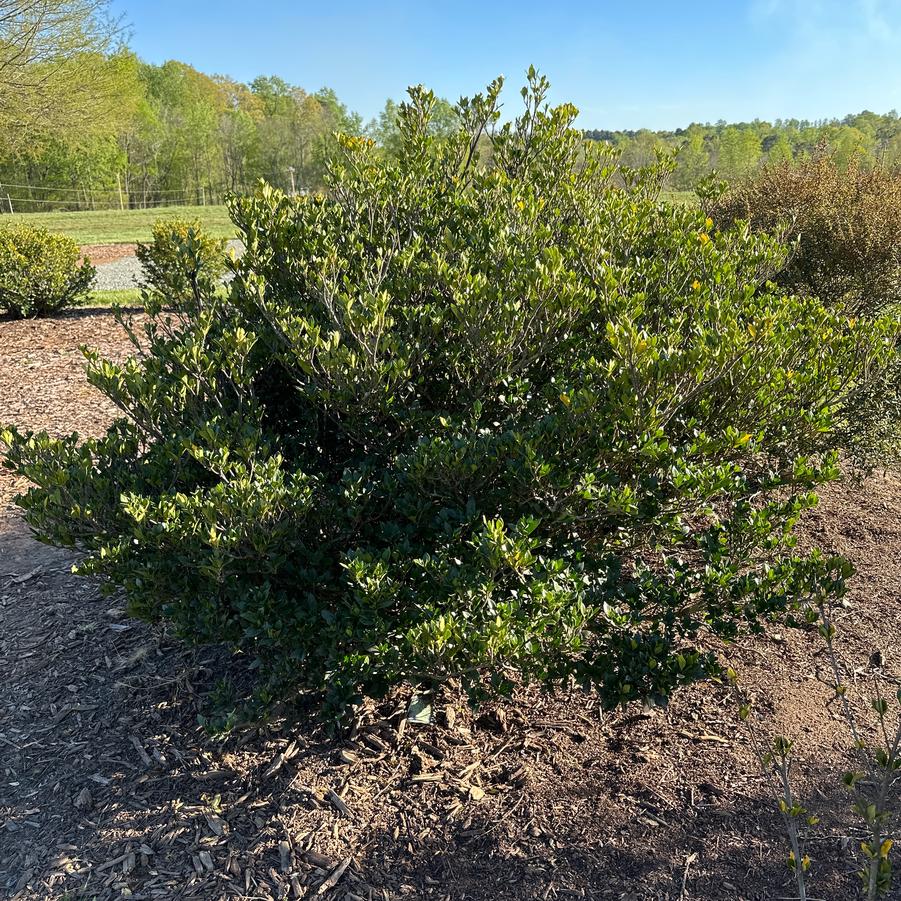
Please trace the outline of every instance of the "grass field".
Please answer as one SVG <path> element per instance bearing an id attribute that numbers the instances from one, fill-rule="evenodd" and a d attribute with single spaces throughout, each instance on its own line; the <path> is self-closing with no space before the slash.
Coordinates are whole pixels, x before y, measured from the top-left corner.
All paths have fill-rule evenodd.
<path id="1" fill-rule="evenodd" d="M 149 240 L 152 226 L 158 219 L 175 217 L 199 219 L 207 231 L 214 236 L 233 237 L 235 231 L 224 206 L 189 206 L 120 211 L 116 210 L 38 213 L 28 213 L 0 216 L 0 224 L 11 221 L 20 221 L 46 228 L 54 232 L 66 234 L 75 239 L 80 245 L 126 243 Z"/>
<path id="2" fill-rule="evenodd" d="M 111 307 L 116 305 L 127 306 L 141 306 L 142 300 L 140 289 L 136 287 L 124 289 L 93 291 L 84 306 L 89 307 Z"/>
<path id="3" fill-rule="evenodd" d="M 695 192 L 690 190 L 664 190 L 661 195 L 662 199 L 676 205 L 681 205 L 694 206 L 698 204 L 698 198 Z"/>
<path id="4" fill-rule="evenodd" d="M 22 221 L 60 233 L 66 234 L 75 239 L 80 245 L 130 243 L 149 240 L 152 225 L 159 219 L 175 217 L 199 219 L 205 228 L 212 236 L 234 238 L 235 230 L 224 206 L 189 206 L 119 211 L 120 210 L 15 214 L 0 216 L 0 224 L 11 221 Z M 672 203 L 693 204 L 698 200 L 692 191 L 665 191 L 662 197 Z"/>

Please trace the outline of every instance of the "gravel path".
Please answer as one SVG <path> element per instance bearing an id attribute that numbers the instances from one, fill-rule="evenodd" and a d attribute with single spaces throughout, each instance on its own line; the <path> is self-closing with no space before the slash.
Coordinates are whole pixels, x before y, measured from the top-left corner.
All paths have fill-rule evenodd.
<path id="1" fill-rule="evenodd" d="M 120 290 L 135 288 L 141 273 L 141 266 L 135 256 L 128 256 L 112 262 L 96 265 L 97 273 L 95 281 L 95 290 L 101 291 Z"/>
<path id="2" fill-rule="evenodd" d="M 97 272 L 95 283 L 95 290 L 100 291 L 123 290 L 136 287 L 141 275 L 141 267 L 137 259 L 133 254 L 107 263 L 101 263 L 96 266 Z M 243 243 L 238 240 L 232 240 L 228 242 L 228 248 L 233 248 L 239 255 L 243 250 Z"/>

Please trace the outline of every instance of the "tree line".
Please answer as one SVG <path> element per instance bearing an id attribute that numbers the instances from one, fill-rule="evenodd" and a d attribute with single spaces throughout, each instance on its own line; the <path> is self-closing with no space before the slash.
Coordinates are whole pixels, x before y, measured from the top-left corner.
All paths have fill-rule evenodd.
<path id="1" fill-rule="evenodd" d="M 854 158 L 867 168 L 879 164 L 891 166 L 901 163 L 901 118 L 896 110 L 883 114 L 865 111 L 839 119 L 819 120 L 778 119 L 772 123 L 760 120 L 747 123 L 697 123 L 671 131 L 653 131 L 646 129 L 634 131 L 588 130 L 585 136 L 614 145 L 621 152 L 623 164 L 642 167 L 654 161 L 656 150 L 674 152 L 677 165 L 671 179 L 671 187 L 689 190 L 714 170 L 728 182 L 741 181 L 766 163 L 798 162 L 810 159 L 820 145 L 827 145 L 840 166 L 845 167 Z"/>
<path id="2" fill-rule="evenodd" d="M 65 128 L 33 126 L 28 142 L 0 142 L 0 195 L 5 206 L 7 194 L 17 211 L 115 206 L 134 207 L 221 202 L 226 192 L 246 190 L 261 179 L 285 191 L 310 192 L 320 188 L 338 133 L 371 136 L 389 153 L 399 145 L 398 104 L 389 99 L 381 113 L 367 124 L 327 86 L 311 92 L 275 76 L 261 76 L 246 84 L 221 75 L 207 75 L 178 60 L 154 65 L 123 49 L 105 59 L 105 83 L 114 85 L 115 103 L 103 115 L 67 122 Z M 433 131 L 447 134 L 456 126 L 454 106 L 446 100 L 437 100 Z"/>
<path id="3" fill-rule="evenodd" d="M 385 153 L 394 153 L 400 145 L 397 104 L 390 99 L 378 116 L 367 124 L 328 87 L 312 91 L 266 75 L 244 84 L 222 75 L 208 75 L 174 59 L 158 66 L 141 60 L 127 47 L 120 21 L 110 16 L 108 0 L 0 0 L 0 206 L 18 211 L 217 203 L 229 192 L 247 189 L 262 179 L 286 191 L 314 191 L 320 187 L 339 132 L 372 137 Z M 677 164 L 669 186 L 689 190 L 714 169 L 726 180 L 740 180 L 767 162 L 805 159 L 825 141 L 842 164 L 857 156 L 867 164 L 901 162 L 901 121 L 895 110 L 883 115 L 866 111 L 840 120 L 697 124 L 672 131 L 585 131 L 586 137 L 614 144 L 629 167 L 650 164 L 660 148 L 674 153 Z M 431 132 L 447 136 L 458 128 L 453 104 L 438 98 L 430 123 Z"/>
<path id="4" fill-rule="evenodd" d="M 142 61 L 126 50 L 107 58 L 117 98 L 116 111 L 100 120 L 86 120 L 66 129 L 34 130 L 33 139 L 22 146 L 0 147 L 0 183 L 19 209 L 57 209 L 90 206 L 151 206 L 171 204 L 220 202 L 226 191 L 241 190 L 262 178 L 283 189 L 309 190 L 319 186 L 336 132 L 361 133 L 364 125 L 327 87 L 311 93 L 275 77 L 259 77 L 248 86 L 224 76 L 209 76 L 177 60 L 155 65 Z"/>

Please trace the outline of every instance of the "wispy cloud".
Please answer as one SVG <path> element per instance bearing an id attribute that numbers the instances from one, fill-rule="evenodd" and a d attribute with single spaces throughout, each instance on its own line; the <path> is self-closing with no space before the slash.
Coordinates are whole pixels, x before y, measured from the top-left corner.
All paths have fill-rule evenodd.
<path id="1" fill-rule="evenodd" d="M 882 110 L 897 104 L 896 96 L 901 86 L 901 3 L 896 0 L 752 0 L 747 7 L 748 23 L 772 48 L 772 52 L 755 67 L 753 82 L 759 100 L 769 108 L 796 109 L 831 109 L 832 113 L 856 111 L 865 106 Z"/>
<path id="2" fill-rule="evenodd" d="M 901 5 L 895 0 L 752 0 L 748 8 L 750 21 L 756 25 L 772 25 L 774 20 L 794 28 L 805 34 L 845 33 L 848 26 L 859 35 L 889 43 L 897 41 L 901 35 Z"/>
<path id="3" fill-rule="evenodd" d="M 899 30 L 897 26 L 890 23 L 887 17 L 892 9 L 886 9 L 887 3 L 883 0 L 859 0 L 860 7 L 868 34 L 875 39 L 889 43 L 897 42 L 899 37 Z"/>

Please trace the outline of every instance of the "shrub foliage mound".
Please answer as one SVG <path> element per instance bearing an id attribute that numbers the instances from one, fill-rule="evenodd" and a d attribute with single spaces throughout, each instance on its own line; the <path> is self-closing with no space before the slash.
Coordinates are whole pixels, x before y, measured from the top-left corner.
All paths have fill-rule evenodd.
<path id="1" fill-rule="evenodd" d="M 225 239 L 211 237 L 205 233 L 200 220 L 172 218 L 158 220 L 153 226 L 150 244 L 137 244 L 136 255 L 142 267 L 142 284 L 145 302 L 154 314 L 160 306 L 170 306 L 180 311 L 191 310 L 196 312 L 203 303 L 203 298 L 213 293 L 226 270 Z"/>
<path id="2" fill-rule="evenodd" d="M 792 252 L 774 279 L 787 290 L 817 297 L 833 308 L 867 320 L 891 313 L 897 316 L 901 293 L 901 169 L 884 167 L 864 168 L 858 160 L 843 168 L 824 145 L 810 160 L 765 167 L 752 178 L 707 199 L 705 205 L 714 221 L 723 229 L 743 220 L 754 231 L 769 233 L 778 231 L 792 243 Z M 849 452 L 849 458 L 866 468 L 901 464 L 901 364 L 884 369 L 855 387 L 842 433 L 842 443 Z"/>
<path id="3" fill-rule="evenodd" d="M 96 272 L 88 260 L 79 261 L 81 254 L 78 246 L 71 238 L 24 224 L 0 225 L 0 315 L 18 319 L 45 316 L 82 302 L 90 292 Z"/>
<path id="4" fill-rule="evenodd" d="M 901 301 L 901 170 L 878 166 L 866 169 L 858 160 L 843 168 L 824 145 L 810 159 L 764 167 L 752 178 L 730 188 L 707 204 L 711 217 L 724 228 L 737 219 L 748 221 L 754 230 L 772 232 L 780 230 L 797 246 L 776 280 L 790 290 L 820 297 L 824 302 L 843 305 L 853 315 L 873 315 Z"/>
<path id="5" fill-rule="evenodd" d="M 499 124 L 498 84 L 460 106 L 461 130 L 448 140 L 429 136 L 432 94 L 416 88 L 402 110 L 402 147 L 398 159 L 386 159 L 365 139 L 345 139 L 326 195 L 292 199 L 266 187 L 231 206 L 246 247 L 227 298 L 212 296 L 181 323 L 158 317 L 146 333 L 147 356 L 121 365 L 90 356 L 89 378 L 127 413 L 100 441 L 6 433 L 9 464 L 37 484 L 21 501 L 31 524 L 46 540 L 87 550 L 80 569 L 124 588 L 136 615 L 167 618 L 193 640 L 226 641 L 256 661 L 257 699 L 264 707 L 306 687 L 339 702 L 400 683 L 459 678 L 475 695 L 523 678 L 554 684 L 572 678 L 597 690 L 606 705 L 661 695 L 716 668 L 714 659 L 695 645 L 701 631 L 732 638 L 769 616 L 842 588 L 844 561 L 796 551 L 791 530 L 818 484 L 836 475 L 833 433 L 848 387 L 892 352 L 888 324 L 863 329 L 813 299 L 790 297 L 765 281 L 786 253 L 774 240 L 739 229 L 714 233 L 702 212 L 657 201 L 665 164 L 640 172 L 625 170 L 573 128 L 574 107 L 546 107 L 544 80 L 531 73 L 523 114 L 513 123 Z"/>

